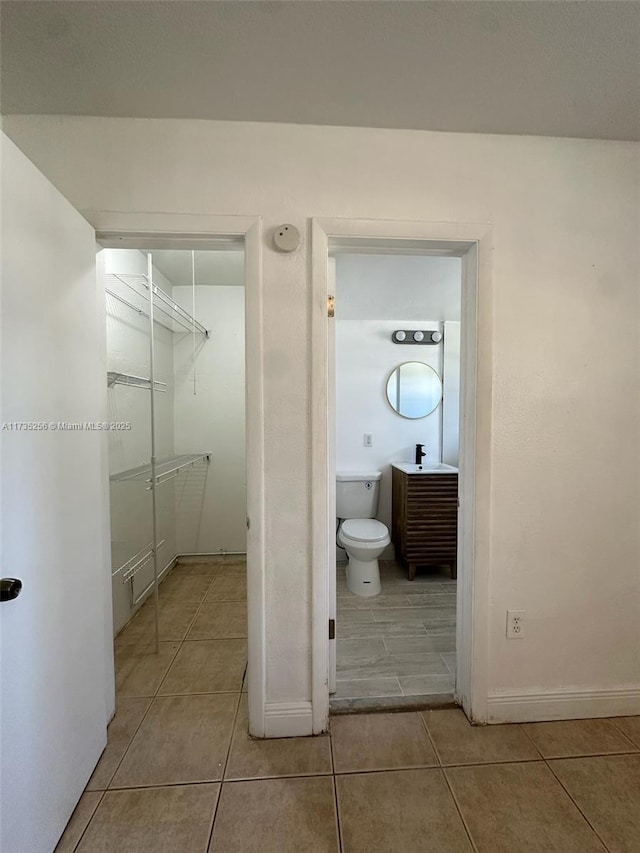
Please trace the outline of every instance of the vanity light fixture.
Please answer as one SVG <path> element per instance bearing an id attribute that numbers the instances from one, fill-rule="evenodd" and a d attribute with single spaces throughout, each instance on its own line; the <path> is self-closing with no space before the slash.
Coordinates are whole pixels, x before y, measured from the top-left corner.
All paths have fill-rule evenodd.
<path id="1" fill-rule="evenodd" d="M 441 331 L 413 330 L 395 330 L 391 336 L 393 342 L 397 344 L 413 344 L 432 345 L 440 343 L 443 339 L 443 335 Z"/>

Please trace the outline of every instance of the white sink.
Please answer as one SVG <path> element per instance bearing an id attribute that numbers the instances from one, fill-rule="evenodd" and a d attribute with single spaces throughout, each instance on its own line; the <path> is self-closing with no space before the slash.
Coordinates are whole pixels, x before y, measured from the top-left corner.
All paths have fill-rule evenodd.
<path id="1" fill-rule="evenodd" d="M 395 462 L 391 466 L 408 474 L 444 474 L 457 473 L 459 468 L 443 463 L 430 463 L 428 462 L 418 465 L 414 463 L 407 463 Z"/>

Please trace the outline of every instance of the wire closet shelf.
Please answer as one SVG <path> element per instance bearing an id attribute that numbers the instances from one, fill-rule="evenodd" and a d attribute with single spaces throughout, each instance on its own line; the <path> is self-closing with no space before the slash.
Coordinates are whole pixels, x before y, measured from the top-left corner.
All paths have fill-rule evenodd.
<path id="1" fill-rule="evenodd" d="M 140 315 L 149 318 L 151 316 L 148 309 L 149 299 L 149 279 L 147 275 L 141 274 L 131 274 L 109 273 L 106 277 L 106 293 Z M 153 318 L 154 322 L 172 332 L 196 332 L 209 339 L 210 333 L 206 328 L 161 288 L 153 282 L 151 287 L 153 298 L 154 308 L 157 313 Z"/>
<path id="2" fill-rule="evenodd" d="M 135 600 L 133 604 L 139 604 L 149 590 L 153 590 L 155 618 L 155 650 L 159 653 L 159 577 L 158 552 L 166 541 L 158 536 L 158 514 L 156 498 L 156 488 L 187 469 L 204 462 L 209 463 L 211 453 L 183 454 L 159 461 L 156 455 L 155 391 L 167 391 L 167 383 L 155 381 L 155 347 L 154 324 L 173 332 L 190 333 L 193 343 L 193 393 L 196 394 L 196 376 L 195 365 L 197 350 L 196 337 L 201 334 L 204 343 L 209 337 L 209 331 L 160 287 L 154 283 L 152 253 L 147 254 L 147 274 L 106 273 L 105 293 L 149 321 L 149 377 L 144 377 L 113 371 L 107 373 L 107 386 L 124 385 L 147 389 L 150 393 L 150 436 L 151 450 L 149 463 L 111 475 L 111 482 L 143 482 L 146 490 L 151 492 L 152 514 L 152 540 L 123 562 L 124 554 L 118 556 L 116 569 L 112 568 L 112 576 L 121 575 L 123 583 L 132 582 L 136 574 L 149 562 L 153 561 L 153 580 Z M 191 251 L 192 309 L 195 316 L 195 251 Z"/>
<path id="3" fill-rule="evenodd" d="M 159 485 L 175 477 L 182 471 L 203 462 L 209 463 L 211 455 L 210 451 L 196 454 L 184 454 L 156 461 L 155 466 L 155 480 L 151 464 L 146 464 L 111 475 L 110 480 L 114 482 L 143 482 L 147 484 L 147 490 L 151 489 L 152 482 Z"/>

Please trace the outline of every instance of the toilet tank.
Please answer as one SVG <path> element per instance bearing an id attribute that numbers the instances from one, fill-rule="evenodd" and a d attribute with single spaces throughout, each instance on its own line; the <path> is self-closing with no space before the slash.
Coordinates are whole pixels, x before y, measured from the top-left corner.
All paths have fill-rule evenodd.
<path id="1" fill-rule="evenodd" d="M 360 518 L 375 518 L 378 509 L 379 489 L 382 475 L 380 471 L 369 471 L 365 472 L 336 472 L 336 516 L 341 519 Z"/>

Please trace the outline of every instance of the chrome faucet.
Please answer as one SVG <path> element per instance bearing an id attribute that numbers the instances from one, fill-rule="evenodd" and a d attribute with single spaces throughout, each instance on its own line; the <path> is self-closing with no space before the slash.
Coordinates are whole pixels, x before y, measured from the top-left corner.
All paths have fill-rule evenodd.
<path id="1" fill-rule="evenodd" d="M 415 457 L 415 465 L 422 465 L 422 460 L 427 454 L 423 449 L 424 445 L 420 444 L 416 444 Z"/>

